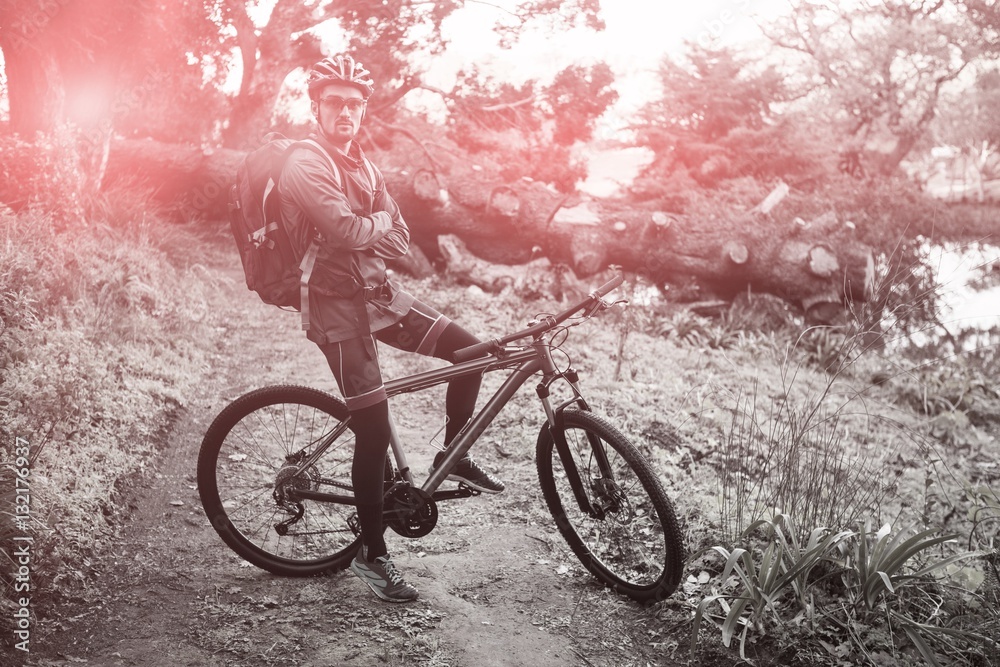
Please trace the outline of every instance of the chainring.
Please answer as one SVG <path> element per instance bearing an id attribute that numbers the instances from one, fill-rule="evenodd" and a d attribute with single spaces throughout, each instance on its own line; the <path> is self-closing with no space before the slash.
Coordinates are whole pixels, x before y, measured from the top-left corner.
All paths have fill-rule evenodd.
<path id="1" fill-rule="evenodd" d="M 405 537 L 416 538 L 424 536 L 430 533 L 436 525 L 438 517 L 438 510 L 435 502 L 426 492 L 407 483 L 400 483 L 395 485 L 387 491 L 384 500 L 384 511 L 385 523 L 396 533 Z"/>

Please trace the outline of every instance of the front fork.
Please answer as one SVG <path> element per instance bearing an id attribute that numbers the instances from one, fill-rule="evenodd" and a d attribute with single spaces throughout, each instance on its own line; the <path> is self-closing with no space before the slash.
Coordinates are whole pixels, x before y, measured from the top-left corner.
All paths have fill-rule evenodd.
<path id="1" fill-rule="evenodd" d="M 545 410 L 547 421 L 546 425 L 554 442 L 560 459 L 580 510 L 591 517 L 601 520 L 606 516 L 606 508 L 593 504 L 587 486 L 582 477 L 565 436 L 564 409 L 574 404 L 581 410 L 589 412 L 590 408 L 583 397 L 578 385 L 579 377 L 575 369 L 569 368 L 564 372 L 547 376 L 535 388 Z M 613 481 L 610 465 L 604 448 L 599 438 L 594 434 L 587 432 L 592 454 L 601 472 L 601 480 Z M 558 378 L 564 379 L 572 389 L 573 397 L 554 407 L 550 403 L 551 392 L 549 387 Z"/>

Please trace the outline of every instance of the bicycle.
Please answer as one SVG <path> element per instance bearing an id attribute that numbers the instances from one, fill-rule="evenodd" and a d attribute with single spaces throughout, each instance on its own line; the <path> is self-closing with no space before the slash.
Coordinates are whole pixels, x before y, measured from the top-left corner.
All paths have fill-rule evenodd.
<path id="1" fill-rule="evenodd" d="M 542 374 L 536 390 L 546 416 L 536 441 L 536 466 L 542 493 L 557 528 L 581 562 L 598 580 L 614 590 L 643 603 L 668 598 L 680 583 L 683 557 L 682 542 L 673 506 L 648 462 L 623 433 L 591 411 L 580 389 L 578 373 L 571 367 L 559 370 L 552 353 L 568 340 L 568 330 L 620 302 L 609 303 L 603 298 L 624 281 L 619 275 L 570 308 L 529 322 L 525 329 L 457 351 L 455 364 L 386 382 L 388 397 L 419 391 L 465 375 L 508 370 L 512 372 L 455 439 L 439 466 L 418 486 L 414 480 L 394 424 L 385 469 L 384 524 L 402 536 L 416 538 L 429 534 L 437 524 L 438 502 L 480 495 L 478 491 L 460 483 L 457 488 L 440 488 L 456 462 L 469 451 L 504 406 L 534 374 Z M 339 398 L 312 388 L 282 385 L 260 388 L 238 398 L 221 411 L 207 431 L 199 453 L 197 479 L 203 508 L 222 540 L 246 561 L 267 571 L 283 576 L 309 576 L 345 568 L 361 545 L 351 485 L 353 446 L 348 409 Z M 559 380 L 569 386 L 569 397 L 553 406 L 550 387 Z"/>

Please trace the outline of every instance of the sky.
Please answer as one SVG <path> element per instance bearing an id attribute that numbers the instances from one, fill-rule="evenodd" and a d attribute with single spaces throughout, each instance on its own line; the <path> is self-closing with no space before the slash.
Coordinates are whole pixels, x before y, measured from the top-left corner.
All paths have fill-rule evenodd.
<path id="1" fill-rule="evenodd" d="M 585 28 L 551 31 L 536 29 L 523 32 L 513 49 L 500 49 L 494 27 L 517 4 L 516 0 L 493 0 L 478 2 L 472 0 L 448 17 L 441 28 L 450 46 L 430 64 L 424 80 L 428 85 L 447 91 L 455 85 L 457 72 L 474 64 L 482 73 L 517 84 L 533 78 L 545 83 L 568 65 L 606 62 L 614 72 L 619 101 L 596 128 L 595 139 L 614 139 L 638 109 L 659 95 L 657 70 L 664 57 L 681 58 L 689 41 L 708 47 L 744 43 L 761 37 L 755 19 L 777 16 L 788 8 L 788 0 L 701 0 L 693 1 L 635 0 L 601 0 L 601 15 L 607 27 L 599 33 Z M 623 183 L 629 181 L 647 158 L 642 150 L 619 150 L 589 153 L 591 176 L 581 189 L 596 195 L 610 195 Z M 410 107 L 432 114 L 443 113 L 443 102 L 434 93 L 417 91 L 407 96 Z M 335 38 L 329 47 L 337 49 Z"/>
<path id="2" fill-rule="evenodd" d="M 470 2 L 447 19 L 443 28 L 450 45 L 444 56 L 435 62 L 428 73 L 428 82 L 446 90 L 454 83 L 455 72 L 467 63 L 475 63 L 481 70 L 506 80 L 521 82 L 530 78 L 545 80 L 570 64 L 590 64 L 601 61 L 608 63 L 615 73 L 623 110 L 634 110 L 655 94 L 657 67 L 665 56 L 680 57 L 685 49 L 685 42 L 695 42 L 705 46 L 740 43 L 758 37 L 754 16 L 773 16 L 789 5 L 783 0 L 699 0 L 695 1 L 603 0 L 601 14 L 607 28 L 599 33 L 581 28 L 551 33 L 536 30 L 525 33 L 511 51 L 500 50 L 492 27 L 505 13 L 500 7 L 515 5 L 511 0 L 498 0 L 491 3 Z"/>

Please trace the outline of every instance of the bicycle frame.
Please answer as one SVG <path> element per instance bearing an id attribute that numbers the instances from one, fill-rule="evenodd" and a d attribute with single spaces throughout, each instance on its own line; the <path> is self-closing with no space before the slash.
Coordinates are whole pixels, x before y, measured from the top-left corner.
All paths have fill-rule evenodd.
<path id="1" fill-rule="evenodd" d="M 401 394 L 418 391 L 462 377 L 513 368 L 512 372 L 483 407 L 462 429 L 446 450 L 444 458 L 419 488 L 427 497 L 437 500 L 470 496 L 479 493 L 467 487 L 452 491 L 437 491 L 460 459 L 464 457 L 510 400 L 533 375 L 540 372 L 542 377 L 536 390 L 546 415 L 547 423 L 553 433 L 555 445 L 581 510 L 593 516 L 603 516 L 604 509 L 591 504 L 563 433 L 560 422 L 563 410 L 574 403 L 584 410 L 589 408 L 578 386 L 578 375 L 571 367 L 561 372 L 552 357 L 551 346 L 545 337 L 554 327 L 582 309 L 589 309 L 584 318 L 589 318 L 603 303 L 602 296 L 622 283 L 622 276 L 617 276 L 576 305 L 556 316 L 532 323 L 528 329 L 459 350 L 455 355 L 466 359 L 449 366 L 385 382 L 387 398 Z M 401 442 L 390 414 L 390 445 L 399 474 L 412 488 L 415 484 Z M 353 505 L 353 497 L 305 489 L 291 489 L 290 494 L 298 498 Z M 348 429 L 350 421 L 348 416 L 305 461 L 298 462 L 303 470 L 316 462 L 331 444 Z M 572 390 L 572 396 L 553 408 L 549 399 L 551 385 L 558 379 L 565 380 Z M 603 476 L 612 480 L 610 464 L 602 447 L 592 440 L 592 451 Z M 525 347 L 509 348 L 507 343 L 530 336 L 533 341 Z"/>
<path id="2" fill-rule="evenodd" d="M 540 371 L 542 375 L 537 391 L 550 426 L 555 426 L 562 410 L 567 406 L 575 403 L 583 409 L 589 409 L 579 389 L 576 372 L 571 368 L 561 372 L 553 360 L 548 342 L 538 339 L 528 347 L 509 351 L 499 357 L 489 356 L 415 374 L 386 382 L 386 393 L 389 398 L 402 394 L 423 390 L 458 378 L 511 368 L 515 369 L 473 418 L 469 421 L 446 451 L 445 457 L 419 488 L 429 496 L 438 499 L 465 497 L 473 493 L 460 491 L 437 492 L 452 468 L 473 446 L 510 400 L 532 376 Z M 399 473 L 407 483 L 414 486 L 414 479 L 408 465 L 405 453 L 390 414 L 390 446 Z M 297 498 L 353 505 L 353 497 L 306 489 L 293 490 Z M 350 417 L 329 434 L 306 461 L 300 462 L 303 468 L 321 458 L 326 449 L 349 428 Z M 572 389 L 573 397 L 554 407 L 549 400 L 549 385 L 562 378 Z M 559 446 L 560 450 L 566 445 L 563 441 Z M 566 466 L 574 471 L 576 466 Z"/>
<path id="3" fill-rule="evenodd" d="M 455 465 L 473 446 L 510 400 L 532 376 L 541 371 L 542 379 L 539 385 L 539 394 L 549 425 L 555 425 L 556 415 L 566 404 L 584 401 L 572 370 L 559 371 L 552 358 L 549 344 L 543 340 L 536 340 L 527 348 L 510 352 L 499 359 L 491 357 L 464 362 L 445 368 L 426 372 L 386 383 L 387 396 L 392 396 L 429 387 L 456 378 L 514 367 L 513 371 L 474 417 L 468 422 L 448 448 L 443 459 L 420 488 L 429 495 L 433 495 Z M 574 398 L 553 409 L 548 399 L 547 387 L 560 378 L 565 379 L 572 389 Z M 403 450 L 393 427 L 390 444 L 399 469 L 408 483 L 414 484 Z"/>

